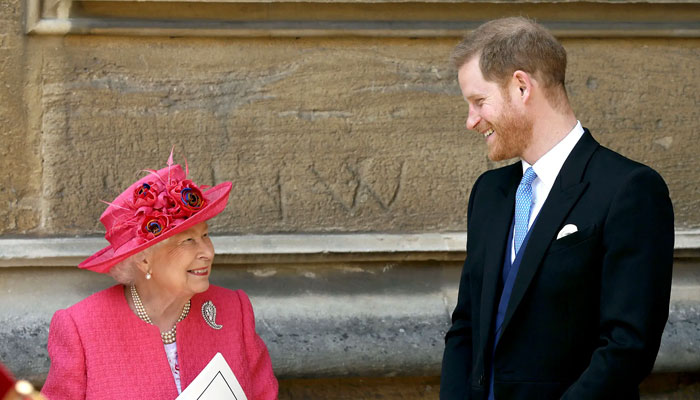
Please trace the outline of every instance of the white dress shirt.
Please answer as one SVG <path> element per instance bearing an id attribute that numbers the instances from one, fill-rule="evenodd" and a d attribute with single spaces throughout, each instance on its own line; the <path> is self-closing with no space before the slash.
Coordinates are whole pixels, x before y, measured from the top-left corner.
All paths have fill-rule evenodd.
<path id="1" fill-rule="evenodd" d="M 523 173 L 530 167 L 532 167 L 537 176 L 532 183 L 533 195 L 533 203 L 527 229 L 529 230 L 540 211 L 564 163 L 571 152 L 584 133 L 580 121 L 577 122 L 573 129 L 558 143 L 553 147 L 532 165 L 521 159 Z M 511 241 L 511 262 L 514 262 L 516 256 L 514 246 L 514 241 Z"/>

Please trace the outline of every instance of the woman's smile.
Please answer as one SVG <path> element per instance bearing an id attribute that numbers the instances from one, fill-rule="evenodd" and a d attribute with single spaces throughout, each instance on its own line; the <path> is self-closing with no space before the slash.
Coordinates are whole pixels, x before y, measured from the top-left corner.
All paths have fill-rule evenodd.
<path id="1" fill-rule="evenodd" d="M 189 270 L 187 271 L 190 275 L 191 274 L 198 276 L 207 276 L 209 273 L 209 267 L 203 267 L 205 268 Z"/>

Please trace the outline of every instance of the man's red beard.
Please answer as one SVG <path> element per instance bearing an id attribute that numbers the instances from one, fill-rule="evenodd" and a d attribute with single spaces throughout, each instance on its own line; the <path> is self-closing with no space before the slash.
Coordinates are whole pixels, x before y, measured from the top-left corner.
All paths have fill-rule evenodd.
<path id="1" fill-rule="evenodd" d="M 520 112 L 513 107 L 506 95 L 503 111 L 497 120 L 485 124 L 493 129 L 494 133 L 488 139 L 488 158 L 494 161 L 499 161 L 518 157 L 522 157 L 523 153 L 532 140 L 534 122 L 528 118 L 525 114 Z M 475 129 L 479 132 L 484 132 L 487 128 L 479 126 Z"/>

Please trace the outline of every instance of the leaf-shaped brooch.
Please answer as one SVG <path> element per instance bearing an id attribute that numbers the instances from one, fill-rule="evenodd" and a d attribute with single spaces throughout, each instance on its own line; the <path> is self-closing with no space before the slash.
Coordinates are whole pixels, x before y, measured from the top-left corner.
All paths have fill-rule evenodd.
<path id="1" fill-rule="evenodd" d="M 223 326 L 216 323 L 216 308 L 212 302 L 213 301 L 206 301 L 202 306 L 202 314 L 205 321 L 211 328 L 218 330 Z"/>

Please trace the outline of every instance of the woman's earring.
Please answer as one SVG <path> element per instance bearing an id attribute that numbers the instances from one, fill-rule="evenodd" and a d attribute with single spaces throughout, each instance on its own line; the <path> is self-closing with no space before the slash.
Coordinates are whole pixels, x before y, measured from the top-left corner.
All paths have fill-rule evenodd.
<path id="1" fill-rule="evenodd" d="M 146 279 L 149 280 L 150 280 L 152 275 L 151 274 L 150 272 L 147 272 L 145 276 Z"/>

